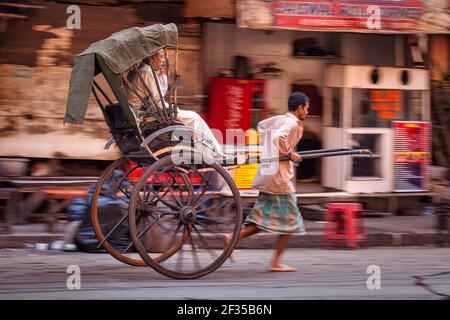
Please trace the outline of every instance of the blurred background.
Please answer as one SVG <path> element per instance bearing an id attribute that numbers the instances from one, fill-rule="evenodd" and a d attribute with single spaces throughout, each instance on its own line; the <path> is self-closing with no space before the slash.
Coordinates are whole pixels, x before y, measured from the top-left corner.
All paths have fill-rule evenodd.
<path id="1" fill-rule="evenodd" d="M 74 202 L 84 200 L 88 190 L 108 164 L 120 156 L 118 149 L 103 150 L 110 133 L 92 96 L 84 126 L 70 126 L 63 123 L 73 58 L 94 42 L 122 29 L 159 23 L 175 23 L 179 30 L 179 71 L 182 80 L 177 94 L 180 108 L 199 112 L 210 126 L 225 132 L 226 128 L 243 129 L 251 138 L 258 122 L 267 117 L 287 112 L 287 100 L 290 93 L 299 89 L 310 97 L 310 111 L 298 151 L 325 148 L 369 148 L 375 156 L 339 157 L 304 161 L 296 170 L 299 201 L 305 220 L 324 221 L 327 201 L 356 201 L 362 203 L 366 217 L 418 216 L 431 218 L 435 204 L 448 197 L 450 138 L 449 132 L 450 116 L 450 21 L 448 1 L 372 1 L 377 8 L 369 11 L 367 1 L 309 1 L 225 0 L 209 1 L 81 0 L 77 1 L 1 1 L 0 6 L 0 184 L 2 228 L 6 235 L 0 239 L 0 247 L 20 247 L 29 242 L 46 242 L 62 239 L 71 215 L 87 207 L 74 207 Z M 250 208 L 257 193 L 250 187 L 257 165 L 247 165 L 233 171 L 233 176 L 245 199 L 246 207 Z M 248 147 L 256 140 L 249 138 L 246 145 L 233 146 L 257 153 L 259 146 Z M 28 234 L 26 239 L 10 238 L 8 233 Z M 34 239 L 30 235 L 47 231 L 44 238 Z M 425 226 L 420 220 L 417 228 Z"/>

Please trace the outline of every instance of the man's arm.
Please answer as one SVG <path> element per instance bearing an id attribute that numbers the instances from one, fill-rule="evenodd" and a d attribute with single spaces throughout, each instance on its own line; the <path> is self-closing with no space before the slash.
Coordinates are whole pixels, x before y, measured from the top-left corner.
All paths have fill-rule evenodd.
<path id="1" fill-rule="evenodd" d="M 294 147 L 289 144 L 288 138 L 292 131 L 297 129 L 298 124 L 286 123 L 281 126 L 277 132 L 275 138 L 278 139 L 279 152 L 280 156 L 287 156 L 293 161 L 297 162 L 301 161 L 301 156 L 295 152 Z M 301 132 L 301 137 L 303 133 L 303 128 L 300 128 Z"/>

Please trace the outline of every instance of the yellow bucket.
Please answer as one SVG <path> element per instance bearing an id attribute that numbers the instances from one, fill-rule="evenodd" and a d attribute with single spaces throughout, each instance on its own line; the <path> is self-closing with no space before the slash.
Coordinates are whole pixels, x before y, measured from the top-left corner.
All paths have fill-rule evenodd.
<path id="1" fill-rule="evenodd" d="M 239 190 L 240 189 L 251 189 L 251 185 L 256 174 L 258 168 L 258 164 L 247 164 L 234 169 L 230 172 Z M 261 154 L 261 152 L 255 150 L 257 149 L 259 142 L 259 136 L 258 132 L 254 129 L 248 129 L 245 134 L 245 146 L 254 146 L 254 148 L 247 148 L 245 153 L 251 156 L 257 156 Z"/>

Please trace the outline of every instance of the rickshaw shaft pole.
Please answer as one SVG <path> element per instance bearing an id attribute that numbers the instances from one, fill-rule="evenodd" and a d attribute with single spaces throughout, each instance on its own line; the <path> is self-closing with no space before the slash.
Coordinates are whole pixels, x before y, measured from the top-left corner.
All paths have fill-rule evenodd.
<path id="1" fill-rule="evenodd" d="M 326 157 L 339 156 L 347 155 L 364 154 L 372 155 L 371 151 L 367 149 L 346 149 L 339 151 L 330 151 L 314 150 L 308 151 L 307 155 L 304 153 L 300 153 L 302 160 L 318 158 Z M 253 157 L 248 159 L 247 164 L 254 163 L 268 163 L 280 161 L 286 161 L 290 160 L 288 157 L 284 156 L 283 157 L 273 158 L 267 158 Z"/>
<path id="2" fill-rule="evenodd" d="M 307 150 L 298 152 L 298 154 L 303 155 L 312 154 L 328 152 L 343 151 L 356 150 L 354 149 L 342 148 L 338 148 L 332 149 L 334 148 L 328 148 L 330 149 L 325 149 Z"/>

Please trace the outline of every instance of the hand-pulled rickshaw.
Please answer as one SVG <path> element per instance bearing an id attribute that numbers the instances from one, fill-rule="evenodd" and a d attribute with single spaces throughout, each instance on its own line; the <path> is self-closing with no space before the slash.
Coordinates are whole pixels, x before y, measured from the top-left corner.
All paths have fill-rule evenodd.
<path id="1" fill-rule="evenodd" d="M 104 147 L 109 148 L 114 142 L 124 155 L 106 168 L 97 182 L 91 201 L 91 220 L 100 245 L 118 260 L 133 266 L 148 265 L 163 275 L 178 279 L 194 279 L 211 273 L 223 264 L 236 246 L 243 221 L 243 211 L 239 191 L 227 169 L 245 164 L 266 161 L 266 159 L 224 155 L 217 151 L 209 138 L 202 133 L 177 121 L 177 86 L 180 77 L 177 73 L 178 41 L 177 27 L 173 24 L 158 24 L 142 28 L 136 27 L 120 31 L 103 40 L 94 43 L 82 53 L 76 56 L 71 78 L 65 121 L 69 123 L 82 124 L 91 94 L 95 97 L 111 133 L 111 138 Z M 127 100 L 125 85 L 132 86 L 125 75 L 131 70 L 136 70 L 138 62 L 162 49 L 172 55 L 174 63 L 171 69 L 167 58 L 166 69 L 169 76 L 170 88 L 164 97 L 160 89 L 158 96 L 148 95 L 140 98 L 142 103 L 140 111 L 132 108 Z M 322 149 L 300 153 L 302 159 L 371 152 L 367 150 L 347 149 Z M 123 213 L 119 215 L 99 215 L 99 204 L 104 197 L 118 201 Z M 103 76 L 115 97 L 114 101 L 98 83 Z M 226 190 L 232 196 L 225 208 L 220 190 Z M 233 234 L 231 241 L 224 243 L 224 233 Z M 174 152 L 179 156 L 178 161 L 174 161 Z"/>

